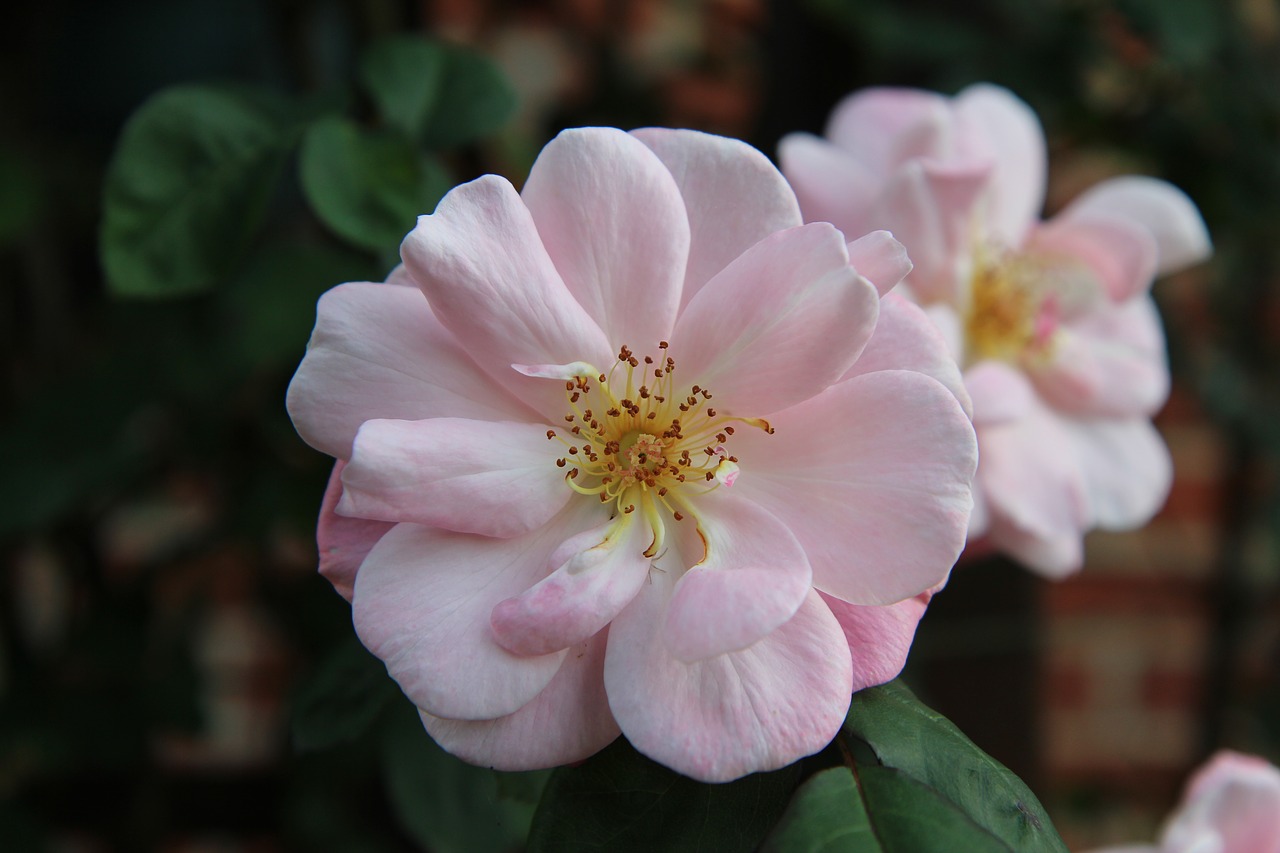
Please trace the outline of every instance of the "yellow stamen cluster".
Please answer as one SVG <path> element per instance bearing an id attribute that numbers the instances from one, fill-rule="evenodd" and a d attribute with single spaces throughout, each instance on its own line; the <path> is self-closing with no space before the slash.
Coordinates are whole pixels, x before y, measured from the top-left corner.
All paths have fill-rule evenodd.
<path id="1" fill-rule="evenodd" d="M 970 363 L 985 359 L 993 359 L 1016 362 L 1029 358 L 1046 358 L 1051 351 L 1059 306 L 1054 270 L 1039 257 L 1028 255 L 1012 255 L 988 257 L 981 253 L 976 258 L 965 319 L 966 359 Z"/>
<path id="2" fill-rule="evenodd" d="M 653 529 L 655 539 L 645 555 L 653 556 L 660 551 L 664 535 L 661 507 L 677 521 L 696 514 L 689 503 L 689 486 L 702 483 L 703 491 L 718 487 L 728 471 L 736 472 L 737 459 L 724 448 L 736 430 L 730 422 L 742 422 L 773 432 L 765 420 L 723 416 L 714 408 L 712 392 L 695 384 L 679 394 L 674 377 L 676 363 L 667 353 L 667 341 L 658 344 L 659 357 L 638 357 L 626 346 L 622 346 L 609 373 L 579 374 L 564 383 L 570 410 L 561 430 L 548 430 L 547 437 L 564 443 L 568 451 L 555 463 L 566 470 L 565 483 L 580 494 L 597 496 L 602 503 L 613 503 L 617 514 L 643 513 Z"/>

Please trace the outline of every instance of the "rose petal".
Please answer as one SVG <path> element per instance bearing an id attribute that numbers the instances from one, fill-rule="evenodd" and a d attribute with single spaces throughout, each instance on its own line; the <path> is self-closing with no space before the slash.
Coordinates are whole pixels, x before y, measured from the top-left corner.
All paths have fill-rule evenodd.
<path id="1" fill-rule="evenodd" d="M 551 574 L 523 593 L 500 602 L 491 613 L 491 626 L 498 642 L 514 653 L 524 655 L 544 654 L 580 643 L 602 630 L 632 599 L 649 574 L 650 558 L 644 555 L 653 538 L 649 526 L 636 513 L 620 515 L 598 527 L 579 534 L 562 543 L 551 556 L 550 565 L 556 567 Z"/>
<path id="2" fill-rule="evenodd" d="M 912 271 L 912 263 L 908 257 L 904 246 L 887 231 L 874 231 L 848 243 L 849 261 L 860 274 L 870 281 L 882 297 L 906 277 Z"/>
<path id="3" fill-rule="evenodd" d="M 876 196 L 879 179 L 847 152 L 827 141 L 806 133 L 791 133 L 780 140 L 778 153 L 781 169 L 793 187 L 805 222 L 830 222 L 847 236 L 862 234 L 869 230 L 868 221 L 869 208 Z"/>
<path id="4" fill-rule="evenodd" d="M 953 101 L 957 121 L 968 128 L 967 139 L 981 140 L 981 148 L 970 152 L 971 157 L 986 159 L 994 165 L 990 195 L 985 199 L 984 217 L 992 238 L 1006 246 L 1019 246 L 1030 226 L 1037 220 L 1044 202 L 1047 154 L 1043 131 L 1037 117 L 1027 104 L 1005 89 L 988 84 L 978 84 L 961 91 Z"/>
<path id="5" fill-rule="evenodd" d="M 774 770 L 822 749 L 839 729 L 849 705 L 852 682 L 848 647 L 837 620 L 813 591 L 791 620 L 747 649 L 692 663 L 681 662 L 671 654 L 664 637 L 664 609 L 675 585 L 675 572 L 656 572 L 634 601 L 612 624 L 605 664 L 605 684 L 613 714 L 627 738 L 640 752 L 687 776 L 706 782 L 730 781 L 752 772 Z"/>
<path id="6" fill-rule="evenodd" d="M 746 648 L 791 619 L 810 593 L 813 575 L 799 542 L 775 517 L 751 502 L 721 491 L 698 499 L 695 507 L 699 531 L 705 536 L 705 557 L 679 577 L 666 612 L 666 642 L 672 656 L 689 663 Z"/>
<path id="7" fill-rule="evenodd" d="M 1035 229 L 1028 240 L 1031 250 L 1061 257 L 1085 265 L 1099 281 L 1113 302 L 1123 302 L 1147 292 L 1156 272 L 1156 244 L 1152 237 L 1138 225 L 1119 217 L 1099 217 L 1070 219 L 1059 217 Z"/>
<path id="8" fill-rule="evenodd" d="M 839 378 L 858 356 L 875 326 L 879 302 L 875 289 L 849 266 L 845 240 L 830 224 L 816 223 L 777 233 L 751 248 L 700 290 L 679 320 L 671 342 L 680 373 L 714 392 L 724 410 L 744 416 L 761 416 L 809 398 Z"/>
<path id="9" fill-rule="evenodd" d="M 299 434 L 315 449 L 340 459 L 350 459 L 352 442 L 360 424 L 372 418 L 414 419 L 445 416 L 522 421 L 535 415 L 481 371 L 433 314 L 421 292 L 411 288 L 367 283 L 350 283 L 333 288 L 319 299 L 317 323 L 305 357 L 289 387 L 286 406 Z"/>
<path id="10" fill-rule="evenodd" d="M 1133 529 L 1147 523 L 1164 504 L 1172 482 L 1172 461 L 1160 434 L 1145 417 L 1131 419 L 1067 420 L 1062 422 L 1073 444 L 1087 491 L 1092 524 L 1106 529 L 1119 530 Z"/>
<path id="11" fill-rule="evenodd" d="M 872 337 L 852 367 L 846 372 L 841 381 L 860 375 L 885 370 L 908 370 L 926 375 L 940 382 L 955 396 L 967 415 L 972 413 L 972 403 L 954 356 L 936 325 L 922 309 L 894 292 L 881 298 L 879 317 Z"/>
<path id="12" fill-rule="evenodd" d="M 1096 215 L 1108 217 L 1122 216 L 1144 227 L 1156 241 L 1158 258 L 1157 272 L 1164 275 L 1208 258 L 1212 251 L 1208 232 L 1196 206 L 1181 190 L 1166 182 L 1145 176 L 1123 176 L 1101 182 L 1080 195 L 1060 214 L 1063 219 L 1086 219 Z"/>
<path id="13" fill-rule="evenodd" d="M 342 495 L 341 475 L 346 463 L 340 460 L 334 466 L 322 502 L 317 528 L 317 541 L 319 556 L 319 571 L 347 601 L 351 600 L 357 571 L 371 549 L 394 524 L 338 515 L 335 511 Z"/>
<path id="14" fill-rule="evenodd" d="M 441 747 L 468 762 L 502 771 L 518 771 L 538 769 L 584 760 L 612 742 L 621 733 L 609 709 L 603 680 L 606 634 L 602 633 L 569 650 L 551 682 L 531 701 L 512 714 L 492 720 L 463 721 L 440 718 L 420 712 L 426 729 Z"/>
<path id="15" fill-rule="evenodd" d="M 545 527 L 520 537 L 497 539 L 408 524 L 397 524 L 370 552 L 357 576 L 353 600 L 353 618 L 359 638 L 371 652 L 383 660 L 391 674 L 414 704 L 431 714 L 455 719 L 492 719 L 516 712 L 545 688 L 559 668 L 565 652 L 533 657 L 516 656 L 499 646 L 488 625 L 492 608 L 500 601 L 530 587 L 544 576 L 552 549 L 575 531 L 594 523 L 586 511 L 600 512 L 586 501 L 576 502 Z"/>
<path id="16" fill-rule="evenodd" d="M 687 305 L 697 291 L 718 272 L 752 246 L 770 234 L 802 224 L 795 195 L 785 179 L 761 152 L 738 140 L 684 129 L 646 128 L 630 132 L 652 150 L 670 172 L 684 200 L 691 236 L 688 264 L 684 279 L 682 305 Z"/>
<path id="17" fill-rule="evenodd" d="M 973 428 L 955 397 L 937 381 L 909 371 L 878 371 L 843 381 L 815 398 L 770 417 L 775 435 L 743 428 L 733 437 L 743 473 L 735 489 L 779 518 L 794 533 L 809 557 L 816 588 L 855 604 L 893 604 L 943 582 L 964 544 L 971 503 L 970 486 L 977 458 Z"/>
<path id="18" fill-rule="evenodd" d="M 628 344 L 643 351 L 670 337 L 680 303 L 682 284 L 689 255 L 690 231 L 683 200 L 669 171 L 645 145 L 623 131 L 610 128 L 581 128 L 562 131 L 540 154 L 521 193 L 547 251 L 566 286 L 615 345 Z"/>
<path id="19" fill-rule="evenodd" d="M 1217 753 L 1190 780 L 1182 805 L 1162 834 L 1163 849 L 1175 851 L 1190 850 L 1193 843 L 1207 836 L 1215 848 L 1230 853 L 1247 853 L 1280 850 L 1280 769 L 1258 757 L 1223 750 Z"/>
<path id="20" fill-rule="evenodd" d="M 892 605 L 882 606 L 865 606 L 855 605 L 825 594 L 820 595 L 840 624 L 849 646 L 853 663 L 853 692 L 889 682 L 901 673 L 913 640 L 918 622 L 925 612 L 933 591 L 926 592 Z"/>
<path id="21" fill-rule="evenodd" d="M 430 215 L 421 217 L 400 248 L 406 267 L 426 293 L 437 316 L 466 345 L 468 354 L 491 376 L 542 413 L 557 417 L 563 408 L 563 393 L 553 384 L 529 379 L 510 370 L 512 364 L 566 363 L 580 360 L 598 364 L 608 363 L 614 350 L 599 326 L 567 290 L 546 251 L 528 209 L 507 180 L 490 175 L 452 189 Z"/>
<path id="22" fill-rule="evenodd" d="M 1034 403 L 1035 392 L 1024 374 L 1005 362 L 984 359 L 964 372 L 964 382 L 973 400 L 973 418 L 975 425 L 996 424 L 1021 418 L 1029 412 Z"/>
<path id="23" fill-rule="evenodd" d="M 385 521 L 416 523 L 459 532 L 501 537 L 516 536 L 542 526 L 559 512 L 574 494 L 563 482 L 564 474 L 554 465 L 564 446 L 548 439 L 544 425 L 451 418 L 423 420 L 374 420 L 366 422 L 358 432 L 351 461 L 343 473 L 344 497 L 338 509 L 344 514 Z"/>
<path id="24" fill-rule="evenodd" d="M 826 129 L 826 136 L 840 147 L 853 153 L 861 164 L 874 174 L 887 174 L 909 160 L 916 158 L 945 159 L 954 151 L 954 130 L 950 104 L 946 98 L 933 92 L 907 88 L 877 87 L 864 89 L 847 96 L 832 111 Z"/>

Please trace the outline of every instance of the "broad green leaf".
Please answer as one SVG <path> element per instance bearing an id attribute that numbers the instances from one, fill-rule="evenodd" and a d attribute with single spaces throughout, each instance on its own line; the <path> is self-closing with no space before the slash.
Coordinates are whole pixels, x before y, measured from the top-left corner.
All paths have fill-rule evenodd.
<path id="1" fill-rule="evenodd" d="M 1009 846 L 975 823 L 963 812 L 933 789 L 897 770 L 884 767 L 859 767 L 857 779 L 877 844 L 844 848 L 851 851 L 883 851 L 887 853 L 1013 853 L 1024 849 Z"/>
<path id="2" fill-rule="evenodd" d="M 416 141 L 430 148 L 454 147 L 492 134 L 509 119 L 516 106 L 516 94 L 499 68 L 484 56 L 462 47 L 438 41 L 402 35 L 379 42 L 367 52 L 361 67 L 362 78 L 384 118 Z"/>
<path id="3" fill-rule="evenodd" d="M 301 180 L 305 196 L 319 218 L 337 234 L 355 244 L 376 251 L 394 250 L 414 225 L 418 215 L 430 213 L 449 186 L 449 178 L 435 160 L 419 152 L 404 134 L 390 130 L 366 131 L 348 119 L 328 118 L 313 125 L 304 136 L 300 160 Z"/>
<path id="4" fill-rule="evenodd" d="M 553 774 L 534 818 L 527 849 L 531 853 L 571 851 L 712 851 L 754 851 L 783 811 L 799 777 L 799 768 L 795 765 L 770 773 L 758 773 L 726 784 L 698 783 L 640 755 L 621 737 L 610 746 L 577 767 L 559 769 Z"/>
<path id="5" fill-rule="evenodd" d="M 869 744 L 884 767 L 893 768 L 937 792 L 980 826 L 1019 853 L 1065 853 L 1066 848 L 1037 798 L 1020 779 L 972 743 L 955 725 L 920 702 L 906 686 L 896 681 L 855 694 L 845 725 L 845 731 Z"/>
<path id="6" fill-rule="evenodd" d="M 527 833 L 533 812 L 532 806 L 500 795 L 497 774 L 490 770 L 467 764 L 440 749 L 427 734 L 413 708 L 406 702 L 398 702 L 384 719 L 381 742 L 385 783 L 393 805 L 403 827 L 424 847 L 436 853 L 484 853 L 488 851 L 506 851 L 518 846 Z"/>
<path id="7" fill-rule="evenodd" d="M 167 89 L 143 104 L 124 128 L 105 180 L 100 254 L 111 290 L 120 295 L 153 297 L 191 294 L 206 290 L 233 269 L 259 225 L 282 166 L 297 137 L 297 124 L 283 109 L 271 109 L 266 98 L 213 88 L 189 86 Z"/>
<path id="8" fill-rule="evenodd" d="M 852 773 L 845 767 L 836 767 L 816 773 L 798 789 L 779 822 L 761 849 L 763 853 L 842 853 L 846 851 L 878 851 L 883 849 L 875 838 L 864 806 Z"/>
<path id="9" fill-rule="evenodd" d="M 383 664 L 352 638 L 328 655 L 296 693 L 293 703 L 293 740 L 299 750 L 323 749 L 358 737 L 368 730 L 399 693 Z"/>

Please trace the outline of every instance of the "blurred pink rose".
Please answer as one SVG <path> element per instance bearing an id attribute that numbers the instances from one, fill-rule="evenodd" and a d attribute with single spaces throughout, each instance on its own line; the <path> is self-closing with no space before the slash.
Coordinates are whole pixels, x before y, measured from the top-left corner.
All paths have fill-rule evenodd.
<path id="1" fill-rule="evenodd" d="M 695 778 L 716 782 L 782 766 L 824 747 L 842 723 L 852 691 L 896 676 L 931 590 L 944 581 L 965 540 L 976 448 L 963 384 L 943 341 L 919 308 L 897 297 L 881 298 L 910 268 L 900 245 L 881 232 L 850 243 L 830 224 L 803 225 L 793 192 L 763 155 L 741 142 L 689 131 L 566 130 L 544 149 L 520 195 L 502 178 L 487 176 L 453 189 L 402 243 L 404 265 L 387 284 L 342 284 L 320 299 L 316 329 L 289 392 L 289 412 L 305 441 L 338 459 L 318 527 L 322 572 L 352 604 L 358 636 L 385 663 L 441 746 L 470 761 L 503 769 L 537 768 L 583 759 L 623 732 L 642 753 Z"/>
<path id="2" fill-rule="evenodd" d="M 970 535 L 1055 578 L 1081 568 L 1083 533 L 1092 528 L 1123 529 L 1142 525 L 1162 506 L 1172 477 L 1169 455 L 1149 419 L 1166 398 L 1169 381 L 1162 329 L 1148 290 L 1154 277 L 1207 258 L 1211 248 L 1200 214 L 1183 192 L 1160 180 L 1134 176 L 1111 179 L 1092 188 L 1049 222 L 1039 221 L 1045 186 L 1045 142 L 1039 123 L 1026 105 L 1004 89 L 978 84 L 952 98 L 913 89 L 868 89 L 849 96 L 832 112 L 825 139 L 794 133 L 781 142 L 780 159 L 808 222 L 828 221 L 851 234 L 886 228 L 903 243 L 915 267 L 902 290 L 923 306 L 947 338 L 972 396 L 981 455 Z"/>
<path id="3" fill-rule="evenodd" d="M 1168 818 L 1158 844 L 1108 847 L 1094 853 L 1280 853 L 1280 769 L 1260 758 L 1222 750 L 1190 778 L 1181 806 Z"/>

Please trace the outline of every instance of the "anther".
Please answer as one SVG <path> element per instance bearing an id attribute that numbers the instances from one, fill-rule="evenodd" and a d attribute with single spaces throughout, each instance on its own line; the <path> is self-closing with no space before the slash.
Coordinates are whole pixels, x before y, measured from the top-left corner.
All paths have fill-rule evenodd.
<path id="1" fill-rule="evenodd" d="M 707 416 L 712 418 L 716 417 L 716 410 L 709 407 L 706 412 Z"/>
<path id="2" fill-rule="evenodd" d="M 564 458 L 560 458 L 556 460 L 556 466 L 562 468 L 566 466 L 566 461 Z"/>
<path id="3" fill-rule="evenodd" d="M 660 341 L 658 345 L 660 349 L 664 350 L 668 348 L 670 343 L 664 340 Z"/>
<path id="4" fill-rule="evenodd" d="M 547 439 L 550 440 L 554 439 L 556 436 L 555 430 L 547 430 L 546 435 Z"/>
<path id="5" fill-rule="evenodd" d="M 579 473 L 579 469 L 575 467 L 569 471 L 567 476 L 572 479 L 577 477 Z"/>
<path id="6" fill-rule="evenodd" d="M 674 519 L 677 521 L 682 521 L 684 517 L 679 511 L 675 511 L 673 514 Z"/>
<path id="7" fill-rule="evenodd" d="M 630 504 L 622 510 L 623 512 L 628 514 L 634 512 L 635 508 L 634 504 Z"/>

